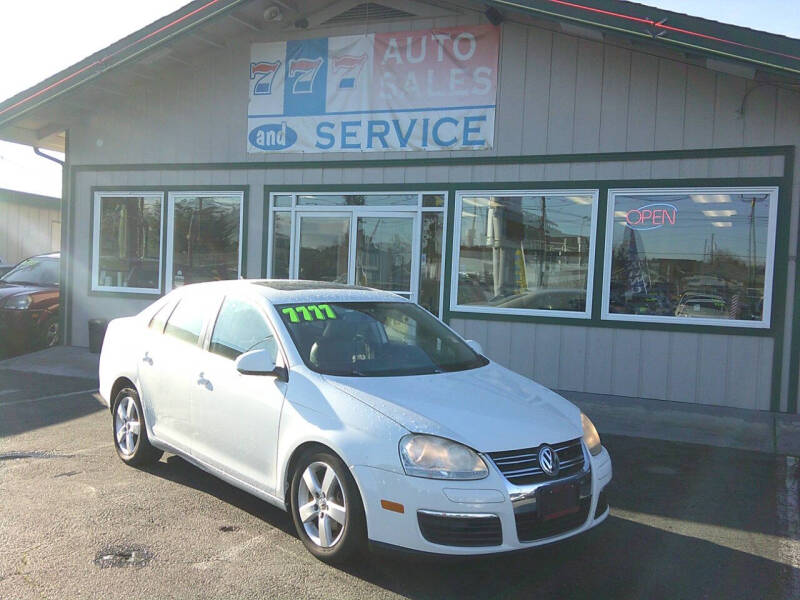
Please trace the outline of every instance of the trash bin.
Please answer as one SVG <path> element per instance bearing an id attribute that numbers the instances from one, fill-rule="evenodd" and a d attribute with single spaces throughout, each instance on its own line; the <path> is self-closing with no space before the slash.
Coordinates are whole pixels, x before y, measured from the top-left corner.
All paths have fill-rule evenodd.
<path id="1" fill-rule="evenodd" d="M 99 354 L 101 351 L 104 338 L 108 324 L 108 320 L 104 319 L 91 319 L 88 321 L 89 335 L 89 348 L 91 353 Z"/>

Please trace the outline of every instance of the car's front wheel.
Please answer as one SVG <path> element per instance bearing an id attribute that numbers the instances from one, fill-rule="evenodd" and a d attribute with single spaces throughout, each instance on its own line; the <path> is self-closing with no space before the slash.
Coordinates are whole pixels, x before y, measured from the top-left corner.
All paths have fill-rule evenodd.
<path id="1" fill-rule="evenodd" d="M 298 535 L 308 550 L 317 558 L 329 563 L 343 563 L 364 547 L 366 540 L 366 524 L 363 507 L 357 485 L 349 470 L 340 458 L 330 452 L 307 452 L 297 463 L 291 483 L 291 512 Z"/>
<path id="2" fill-rule="evenodd" d="M 112 406 L 114 443 L 118 455 L 126 463 L 132 466 L 140 466 L 153 463 L 159 460 L 164 452 L 151 445 L 148 438 L 140 399 L 136 390 L 131 388 L 123 388 L 116 396 Z"/>

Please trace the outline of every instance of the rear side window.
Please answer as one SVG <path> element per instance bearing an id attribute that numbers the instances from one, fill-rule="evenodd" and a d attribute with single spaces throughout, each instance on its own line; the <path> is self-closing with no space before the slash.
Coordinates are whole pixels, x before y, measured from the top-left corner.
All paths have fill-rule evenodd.
<path id="1" fill-rule="evenodd" d="M 211 308 L 211 302 L 209 298 L 202 296 L 197 295 L 185 297 L 180 300 L 177 306 L 168 319 L 164 333 L 183 341 L 196 345 L 202 332 L 204 321 Z"/>
<path id="2" fill-rule="evenodd" d="M 225 300 L 218 316 L 210 342 L 209 351 L 215 354 L 234 360 L 240 355 L 246 352 L 259 349 L 266 349 L 271 353 L 273 360 L 277 359 L 277 344 L 271 329 L 260 311 L 254 306 L 248 302 L 234 297 L 230 297 Z"/>

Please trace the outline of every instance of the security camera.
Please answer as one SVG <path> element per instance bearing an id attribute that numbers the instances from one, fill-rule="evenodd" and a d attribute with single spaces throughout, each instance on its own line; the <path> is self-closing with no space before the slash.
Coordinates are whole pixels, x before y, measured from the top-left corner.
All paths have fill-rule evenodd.
<path id="1" fill-rule="evenodd" d="M 272 6 L 267 7 L 263 14 L 263 18 L 265 22 L 281 21 L 283 16 L 282 12 L 279 6 L 275 5 L 270 5 Z"/>

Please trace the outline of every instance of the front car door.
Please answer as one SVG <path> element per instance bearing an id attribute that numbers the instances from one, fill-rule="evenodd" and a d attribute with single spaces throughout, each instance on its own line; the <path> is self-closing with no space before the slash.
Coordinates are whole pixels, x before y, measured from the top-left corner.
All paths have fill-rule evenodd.
<path id="1" fill-rule="evenodd" d="M 237 371 L 235 361 L 238 356 L 251 350 L 266 349 L 271 353 L 276 364 L 284 366 L 285 362 L 273 329 L 258 299 L 228 294 L 223 302 L 213 327 L 209 332 L 201 367 L 208 385 L 199 387 L 192 400 L 192 416 L 195 433 L 195 457 L 267 492 L 275 490 L 275 462 L 279 419 L 287 384 L 272 376 L 245 375 Z"/>
<path id="2" fill-rule="evenodd" d="M 205 385 L 202 369 L 198 368 L 204 355 L 201 343 L 206 323 L 220 300 L 216 294 L 209 294 L 207 290 L 194 290 L 181 298 L 167 320 L 163 333 L 144 357 L 139 371 L 153 370 L 156 374 L 144 392 L 152 399 L 153 410 L 152 431 L 158 439 L 188 453 L 193 453 L 193 441 L 191 415 L 191 400 L 198 388 Z"/>

